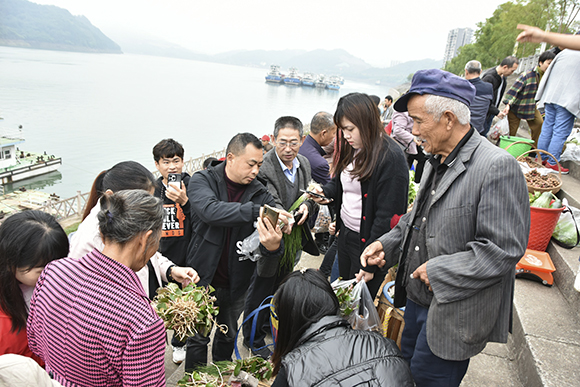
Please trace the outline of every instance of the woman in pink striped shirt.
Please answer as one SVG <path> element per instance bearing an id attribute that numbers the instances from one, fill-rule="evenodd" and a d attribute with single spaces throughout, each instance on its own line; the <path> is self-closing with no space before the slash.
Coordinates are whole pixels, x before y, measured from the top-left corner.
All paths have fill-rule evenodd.
<path id="1" fill-rule="evenodd" d="M 149 259 L 158 249 L 163 216 L 163 209 L 161 201 L 142 190 L 128 190 L 104 195 L 100 200 L 101 210 L 98 214 L 99 225 L 104 242 L 102 251 L 95 249 L 80 259 L 67 258 L 48 264 L 39 279 L 32 298 L 27 328 L 30 349 L 45 361 L 47 372 L 64 386 L 165 386 L 164 368 L 165 334 L 163 322 L 155 313 L 135 272 L 144 267 Z"/>

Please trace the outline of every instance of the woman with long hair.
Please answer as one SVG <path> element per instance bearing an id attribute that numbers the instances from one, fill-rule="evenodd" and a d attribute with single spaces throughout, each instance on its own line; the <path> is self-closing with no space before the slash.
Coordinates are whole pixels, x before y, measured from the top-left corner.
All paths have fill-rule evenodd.
<path id="1" fill-rule="evenodd" d="M 99 174 L 95 180 L 87 203 L 88 213 L 85 209 L 85 216 L 71 240 L 71 246 L 69 257 L 80 258 L 90 252 L 95 248 L 102 250 L 104 243 L 99 229 L 98 214 L 101 209 L 99 199 L 106 193 L 112 193 L 124 190 L 131 190 L 136 189 L 145 191 L 153 195 L 157 182 L 153 174 L 142 165 L 134 161 L 125 161 L 117 164 L 110 169 Z M 143 287 L 151 299 L 155 296 L 157 288 L 164 282 L 174 281 L 187 284 L 191 281 L 197 282 L 198 278 L 197 273 L 191 268 L 177 266 L 171 261 L 157 252 L 137 274 L 141 281 Z"/>
<path id="2" fill-rule="evenodd" d="M 338 255 L 340 276 L 344 279 L 360 278 L 366 281 L 372 296 L 376 295 L 385 274 L 376 274 L 378 267 L 368 266 L 363 269 L 360 263 L 360 256 L 365 247 L 392 228 L 400 216 L 407 212 L 409 173 L 405 155 L 395 141 L 386 135 L 382 125 L 378 108 L 368 95 L 360 93 L 350 93 L 340 99 L 333 119 L 339 130 L 337 134 L 337 150 L 334 163 L 335 177 L 318 192 L 333 200 L 337 216 L 337 233 L 340 229 L 338 241 Z M 326 199 L 312 198 L 317 202 L 327 204 Z"/>
<path id="3" fill-rule="evenodd" d="M 30 299 L 39 276 L 44 268 L 49 262 L 67 256 L 69 247 L 67 236 L 62 228 L 52 215 L 40 211 L 32 210 L 14 214 L 5 220 L 0 226 L 0 355 L 9 354 L 16 354 L 31 357 L 42 365 L 42 361 L 31 352 L 28 346 L 26 328 Z"/>
<path id="4" fill-rule="evenodd" d="M 414 386 L 408 365 L 393 341 L 373 332 L 353 330 L 348 322 L 339 316 L 340 306 L 337 298 L 325 277 L 317 270 L 309 269 L 291 273 L 285 280 L 276 293 L 273 301 L 279 323 L 275 350 L 272 359 L 274 366 L 274 374 L 278 376 L 271 387 L 296 386 L 374 385 L 381 386 Z"/>
<path id="5" fill-rule="evenodd" d="M 60 383 L 66 386 L 165 386 L 164 358 L 165 348 L 165 331 L 163 322 L 153 309 L 136 273 L 146 266 L 147 262 L 158 251 L 164 212 L 161 200 L 142 190 L 125 190 L 114 193 L 106 192 L 99 201 L 100 210 L 97 215 L 99 230 L 103 240 L 103 248 L 96 248 L 79 258 L 65 258 L 47 265 L 39 278 L 32 299 L 27 327 L 30 349 L 46 362 L 46 370 Z"/>

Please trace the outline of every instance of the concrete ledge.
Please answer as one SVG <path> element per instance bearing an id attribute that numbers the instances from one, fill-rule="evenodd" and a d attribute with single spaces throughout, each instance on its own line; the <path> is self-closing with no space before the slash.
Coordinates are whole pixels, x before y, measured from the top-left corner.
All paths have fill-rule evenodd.
<path id="1" fill-rule="evenodd" d="M 548 386 L 577 386 L 580 378 L 580 330 L 578 310 L 571 310 L 570 306 L 556 287 L 546 287 L 534 281 L 519 279 L 516 282 L 514 302 L 514 331 L 509 344 L 513 352 L 520 380 L 525 387 Z"/>
<path id="2" fill-rule="evenodd" d="M 551 258 L 557 270 L 553 273 L 554 281 L 561 293 L 569 304 L 570 308 L 575 311 L 577 315 L 580 315 L 580 292 L 577 292 L 573 287 L 577 271 L 578 271 L 580 263 L 578 259 L 580 255 L 580 247 L 576 247 L 572 249 L 566 249 L 557 245 L 553 242 L 550 242 L 547 251 Z"/>

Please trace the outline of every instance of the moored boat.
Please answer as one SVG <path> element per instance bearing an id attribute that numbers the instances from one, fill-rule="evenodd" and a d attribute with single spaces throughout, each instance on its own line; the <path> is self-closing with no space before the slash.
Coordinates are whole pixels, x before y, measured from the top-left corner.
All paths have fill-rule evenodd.
<path id="1" fill-rule="evenodd" d="M 296 68 L 292 67 L 289 69 L 289 73 L 284 79 L 284 84 L 289 85 L 294 85 L 298 86 L 301 84 L 301 80 L 299 76 L 298 75 L 298 71 Z"/>
<path id="2" fill-rule="evenodd" d="M 318 88 L 326 88 L 327 84 L 325 77 L 323 74 L 320 74 L 315 82 L 315 87 Z"/>
<path id="3" fill-rule="evenodd" d="M 302 78 L 302 84 L 303 86 L 314 87 L 315 85 L 315 80 L 316 78 L 314 74 L 312 73 L 304 73 L 303 77 Z"/>
<path id="4" fill-rule="evenodd" d="M 22 151 L 17 146 L 25 142 L 20 130 L 19 133 L 15 134 L 6 133 L 0 137 L 0 180 L 1 184 L 6 184 L 22 180 L 50 172 L 57 170 L 62 163 L 62 160 L 52 155 L 29 152 Z"/>
<path id="5" fill-rule="evenodd" d="M 281 83 L 283 79 L 282 75 L 281 75 L 279 70 L 281 66 L 274 65 L 270 65 L 270 70 L 267 74 L 265 78 L 266 82 L 275 83 Z"/>

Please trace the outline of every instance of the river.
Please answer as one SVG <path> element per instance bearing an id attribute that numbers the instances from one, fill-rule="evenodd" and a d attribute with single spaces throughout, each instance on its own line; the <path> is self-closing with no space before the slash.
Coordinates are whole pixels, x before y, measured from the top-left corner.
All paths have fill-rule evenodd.
<path id="1" fill-rule="evenodd" d="M 26 142 L 19 147 L 25 151 L 42 152 L 62 158 L 63 164 L 58 171 L 8 186 L 8 190 L 22 186 L 56 194 L 63 198 L 75 195 L 77 191 L 88 192 L 97 173 L 123 160 L 135 160 L 154 171 L 151 149 L 162 138 L 173 138 L 182 143 L 185 149 L 185 160 L 223 149 L 231 137 L 238 132 L 251 132 L 259 137 L 272 132 L 275 119 L 285 115 L 297 116 L 306 124 L 318 110 L 334 113 L 339 96 L 356 91 L 379 95 L 382 99 L 387 93 L 388 87 L 346 81 L 339 91 L 266 84 L 264 80 L 266 70 L 171 58 L 126 54 L 95 54 L 0 47 L 0 117 L 0 131 L 15 131 L 21 124 Z"/>

